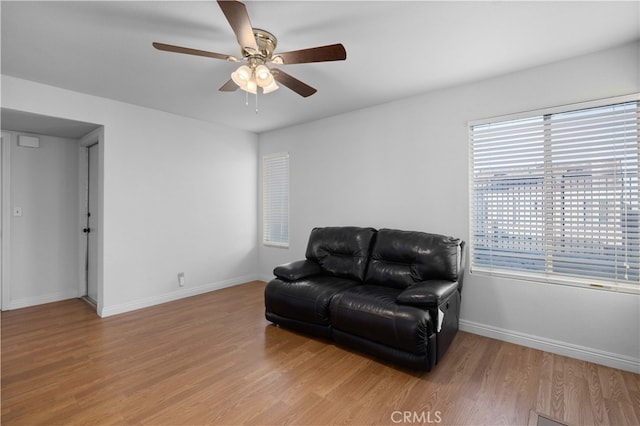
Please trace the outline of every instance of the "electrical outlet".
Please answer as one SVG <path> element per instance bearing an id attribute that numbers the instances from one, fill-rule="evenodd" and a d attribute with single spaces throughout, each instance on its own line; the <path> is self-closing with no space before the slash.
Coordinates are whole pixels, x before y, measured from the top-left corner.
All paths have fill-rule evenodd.
<path id="1" fill-rule="evenodd" d="M 179 272 L 177 276 L 178 276 L 178 283 L 179 287 L 184 287 L 185 283 L 185 279 L 184 272 Z"/>

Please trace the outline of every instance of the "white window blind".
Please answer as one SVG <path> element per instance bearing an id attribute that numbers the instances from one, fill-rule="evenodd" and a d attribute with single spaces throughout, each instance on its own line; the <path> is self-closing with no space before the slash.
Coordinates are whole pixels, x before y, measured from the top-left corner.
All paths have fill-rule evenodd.
<path id="1" fill-rule="evenodd" d="M 631 101 L 564 112 L 545 113 L 525 118 L 471 125 L 472 182 L 471 187 L 471 270 L 525 277 L 536 280 L 580 284 L 635 291 L 640 287 L 640 257 L 638 159 L 639 107 L 637 98 Z"/>
<path id="2" fill-rule="evenodd" d="M 263 205 L 262 213 L 263 215 L 263 244 L 288 247 L 289 243 L 289 156 L 286 152 L 263 157 L 262 195 Z"/>

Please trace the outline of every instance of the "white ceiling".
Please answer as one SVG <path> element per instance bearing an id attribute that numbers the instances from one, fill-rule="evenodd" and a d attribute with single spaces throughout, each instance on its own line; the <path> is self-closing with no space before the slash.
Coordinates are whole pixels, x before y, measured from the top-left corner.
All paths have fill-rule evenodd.
<path id="1" fill-rule="evenodd" d="M 1 70 L 3 74 L 256 132 L 261 132 L 346 112 L 441 88 L 492 77 L 620 45 L 640 38 L 640 1 L 586 1 L 555 2 L 551 1 L 246 1 L 253 27 L 267 29 L 279 39 L 275 53 L 341 42 L 347 50 L 347 61 L 289 65 L 282 69 L 319 90 L 314 96 L 303 98 L 284 87 L 274 93 L 259 96 L 259 114 L 255 113 L 253 95 L 246 107 L 244 92 L 222 93 L 217 90 L 237 66 L 227 61 L 159 51 L 150 44 L 155 41 L 239 56 L 239 50 L 233 32 L 215 1 L 106 1 L 27 2 L 2 0 L 1 5 Z"/>

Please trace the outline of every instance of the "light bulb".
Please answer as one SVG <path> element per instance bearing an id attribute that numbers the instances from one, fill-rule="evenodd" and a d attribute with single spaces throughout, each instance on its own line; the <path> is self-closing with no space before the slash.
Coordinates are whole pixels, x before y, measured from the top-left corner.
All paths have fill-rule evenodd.
<path id="1" fill-rule="evenodd" d="M 231 77 L 234 82 L 245 91 L 247 83 L 251 77 L 251 69 L 244 65 L 241 66 L 235 71 L 231 73 Z"/>
<path id="2" fill-rule="evenodd" d="M 266 81 L 271 75 L 270 71 L 269 70 L 266 66 L 261 64 L 256 67 L 255 72 L 256 78 L 258 82 Z"/>
<path id="3" fill-rule="evenodd" d="M 238 76 L 240 80 L 242 80 L 246 81 L 250 80 L 252 72 L 250 68 L 245 65 L 241 65 L 237 70 Z"/>
<path id="4" fill-rule="evenodd" d="M 252 79 L 248 81 L 247 80 L 246 87 L 242 87 L 242 89 L 252 94 L 257 94 L 257 86 L 256 82 Z"/>
<path id="5" fill-rule="evenodd" d="M 278 86 L 272 76 L 272 80 L 270 84 L 265 86 L 263 86 L 263 93 L 266 94 L 274 91 L 280 88 Z"/>
<path id="6" fill-rule="evenodd" d="M 274 82 L 274 78 L 270 73 L 265 80 L 258 80 L 257 82 L 259 86 L 264 88 L 269 86 Z"/>

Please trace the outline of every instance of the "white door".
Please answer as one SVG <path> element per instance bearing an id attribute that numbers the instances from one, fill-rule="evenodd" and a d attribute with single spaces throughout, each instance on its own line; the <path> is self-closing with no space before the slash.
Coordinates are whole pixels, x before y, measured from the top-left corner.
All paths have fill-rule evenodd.
<path id="1" fill-rule="evenodd" d="M 95 144 L 87 147 L 88 159 L 88 195 L 86 228 L 84 230 L 87 236 L 87 262 L 86 266 L 87 296 L 92 302 L 96 303 L 98 299 L 98 273 L 97 269 L 98 227 L 98 219 L 99 209 L 98 202 L 99 198 L 98 175 L 98 167 L 99 145 Z"/>

